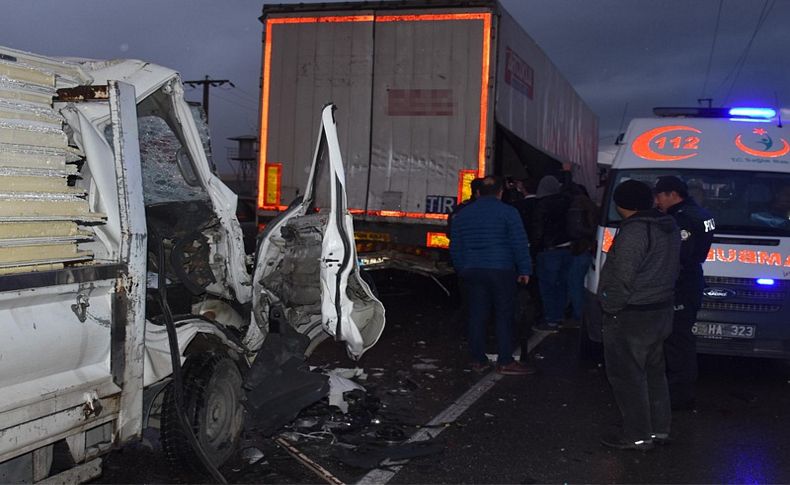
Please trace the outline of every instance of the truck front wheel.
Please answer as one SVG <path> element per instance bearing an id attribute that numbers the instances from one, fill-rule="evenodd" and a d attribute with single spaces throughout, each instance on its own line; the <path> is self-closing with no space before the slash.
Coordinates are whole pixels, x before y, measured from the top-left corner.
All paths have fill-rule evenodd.
<path id="1" fill-rule="evenodd" d="M 207 456 L 215 466 L 219 467 L 229 459 L 236 450 L 241 436 L 244 420 L 244 410 L 242 406 L 242 377 L 236 364 L 229 357 L 211 354 L 199 354 L 188 358 L 183 368 L 183 396 L 186 418 Z M 189 468 L 195 471 L 204 472 L 201 463 L 192 447 L 186 433 L 182 428 L 178 415 L 174 385 L 172 384 L 166 389 L 163 402 L 161 425 L 161 439 L 163 448 L 170 463 L 175 466 Z"/>

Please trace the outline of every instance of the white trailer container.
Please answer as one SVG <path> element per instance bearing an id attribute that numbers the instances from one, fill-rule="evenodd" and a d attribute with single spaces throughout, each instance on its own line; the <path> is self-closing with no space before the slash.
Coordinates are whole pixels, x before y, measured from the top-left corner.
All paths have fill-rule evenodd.
<path id="1" fill-rule="evenodd" d="M 264 6 L 262 20 L 264 27 L 258 194 L 258 220 L 264 223 L 300 195 L 311 157 L 308 137 L 315 123 L 310 113 L 330 100 L 342 107 L 337 116 L 348 186 L 349 206 L 357 221 L 356 244 L 372 267 L 389 265 L 434 273 L 447 272 L 446 258 L 428 249 L 447 247 L 446 220 L 456 204 L 469 197 L 471 179 L 490 174 L 536 178 L 561 171 L 564 163 L 573 168 L 574 178 L 592 189 L 596 187 L 597 118 L 538 46 L 497 1 L 447 2 L 396 1 L 392 2 L 334 3 Z"/>
<path id="2" fill-rule="evenodd" d="M 303 350 L 330 334 L 347 345 L 350 356 L 358 358 L 377 341 L 384 324 L 383 308 L 359 277 L 343 187 L 343 171 L 331 107 L 323 109 L 312 171 L 326 166 L 334 184 L 309 183 L 310 194 L 328 191 L 326 212 L 308 210 L 312 196 L 292 208 L 266 236 L 253 283 L 244 255 L 241 230 L 235 216 L 236 197 L 210 170 L 207 132 L 185 102 L 178 72 L 142 61 L 58 60 L 0 46 L 0 333 L 0 482 L 35 482 L 49 477 L 60 482 L 86 481 L 100 473 L 100 455 L 116 445 L 140 436 L 151 404 L 158 396 L 162 403 L 161 433 L 165 451 L 174 462 L 199 467 L 181 419 L 192 429 L 206 458 L 217 467 L 234 452 L 247 414 L 270 427 L 266 413 L 286 418 L 300 409 L 268 409 L 256 389 L 264 386 L 268 396 L 277 396 L 275 375 L 284 375 L 293 396 L 296 382 L 305 382 L 304 392 L 319 397 L 325 382 L 293 365 L 282 372 L 272 358 L 260 358 L 279 341 L 296 340 Z M 71 459 L 52 468 L 55 447 L 64 447 Z M 170 383 L 183 373 L 184 388 Z M 277 329 L 282 337 L 270 338 Z"/>

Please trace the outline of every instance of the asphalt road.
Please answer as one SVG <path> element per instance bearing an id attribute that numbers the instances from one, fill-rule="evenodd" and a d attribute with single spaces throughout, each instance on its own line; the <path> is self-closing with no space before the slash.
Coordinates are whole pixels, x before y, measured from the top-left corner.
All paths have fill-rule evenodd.
<path id="1" fill-rule="evenodd" d="M 388 325 L 378 345 L 357 363 L 348 360 L 342 349 L 330 342 L 323 343 L 308 362 L 327 368 L 360 366 L 368 376 L 359 382 L 368 390 L 354 396 L 348 416 L 321 403 L 306 410 L 300 420 L 283 430 L 293 445 L 343 483 L 355 483 L 370 473 L 345 452 L 355 445 L 367 452 L 349 455 L 371 457 L 371 450 L 384 456 L 396 450 L 425 454 L 390 470 L 386 478 L 393 483 L 754 483 L 790 483 L 790 420 L 790 366 L 786 362 L 757 359 L 702 356 L 697 409 L 673 414 L 673 444 L 646 453 L 608 450 L 599 444 L 599 436 L 617 428 L 619 417 L 602 367 L 578 361 L 577 349 L 578 330 L 568 330 L 546 337 L 531 354 L 541 373 L 534 376 L 494 378 L 491 387 L 454 421 L 424 426 L 466 392 L 493 378 L 468 371 L 458 301 L 446 298 L 429 280 L 390 272 L 376 277 L 387 311 Z M 268 438 L 248 435 L 238 456 L 221 470 L 231 483 L 324 483 L 323 479 L 300 464 Z M 158 450 L 156 430 L 148 429 L 144 443 L 127 446 L 109 455 L 100 483 L 149 483 L 205 481 L 203 477 L 168 468 Z M 413 433 L 437 433 L 429 448 L 401 445 Z"/>

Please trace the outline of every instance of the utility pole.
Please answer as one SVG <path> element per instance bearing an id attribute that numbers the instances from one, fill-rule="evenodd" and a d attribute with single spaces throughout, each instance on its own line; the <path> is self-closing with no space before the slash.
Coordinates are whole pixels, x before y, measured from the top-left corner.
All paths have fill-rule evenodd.
<path id="1" fill-rule="evenodd" d="M 210 79 L 207 74 L 203 80 L 191 81 L 184 81 L 183 83 L 192 87 L 203 86 L 203 106 L 206 116 L 207 122 L 209 117 L 209 87 L 218 87 L 225 84 L 228 84 L 233 87 L 236 87 L 230 80 L 220 80 Z"/>

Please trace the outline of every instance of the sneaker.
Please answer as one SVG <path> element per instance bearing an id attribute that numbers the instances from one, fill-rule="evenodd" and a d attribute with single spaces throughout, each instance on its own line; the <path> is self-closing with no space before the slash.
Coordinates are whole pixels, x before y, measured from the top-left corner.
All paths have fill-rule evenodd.
<path id="1" fill-rule="evenodd" d="M 667 433 L 656 433 L 651 435 L 651 438 L 654 444 L 661 446 L 663 446 L 671 444 L 673 440 Z"/>
<path id="2" fill-rule="evenodd" d="M 480 362 L 476 361 L 471 363 L 470 367 L 473 372 L 480 374 L 486 373 L 491 370 L 491 366 L 489 362 Z"/>
<path id="3" fill-rule="evenodd" d="M 559 331 L 559 323 L 555 322 L 543 322 L 545 323 L 536 324 L 531 328 L 535 331 L 540 331 L 544 332 L 555 333 Z"/>
<path id="4" fill-rule="evenodd" d="M 498 364 L 496 367 L 496 372 L 503 375 L 530 375 L 536 373 L 536 369 L 534 366 L 517 361 L 513 361 L 507 364 Z"/>
<path id="5" fill-rule="evenodd" d="M 601 444 L 608 447 L 620 450 L 634 450 L 646 452 L 655 448 L 652 439 L 641 440 L 637 441 L 631 441 L 627 440 L 621 436 L 615 435 L 607 435 L 601 438 Z"/>
<path id="6" fill-rule="evenodd" d="M 561 323 L 560 327 L 563 329 L 573 329 L 580 328 L 581 324 L 579 319 L 572 318 L 568 318 Z"/>

